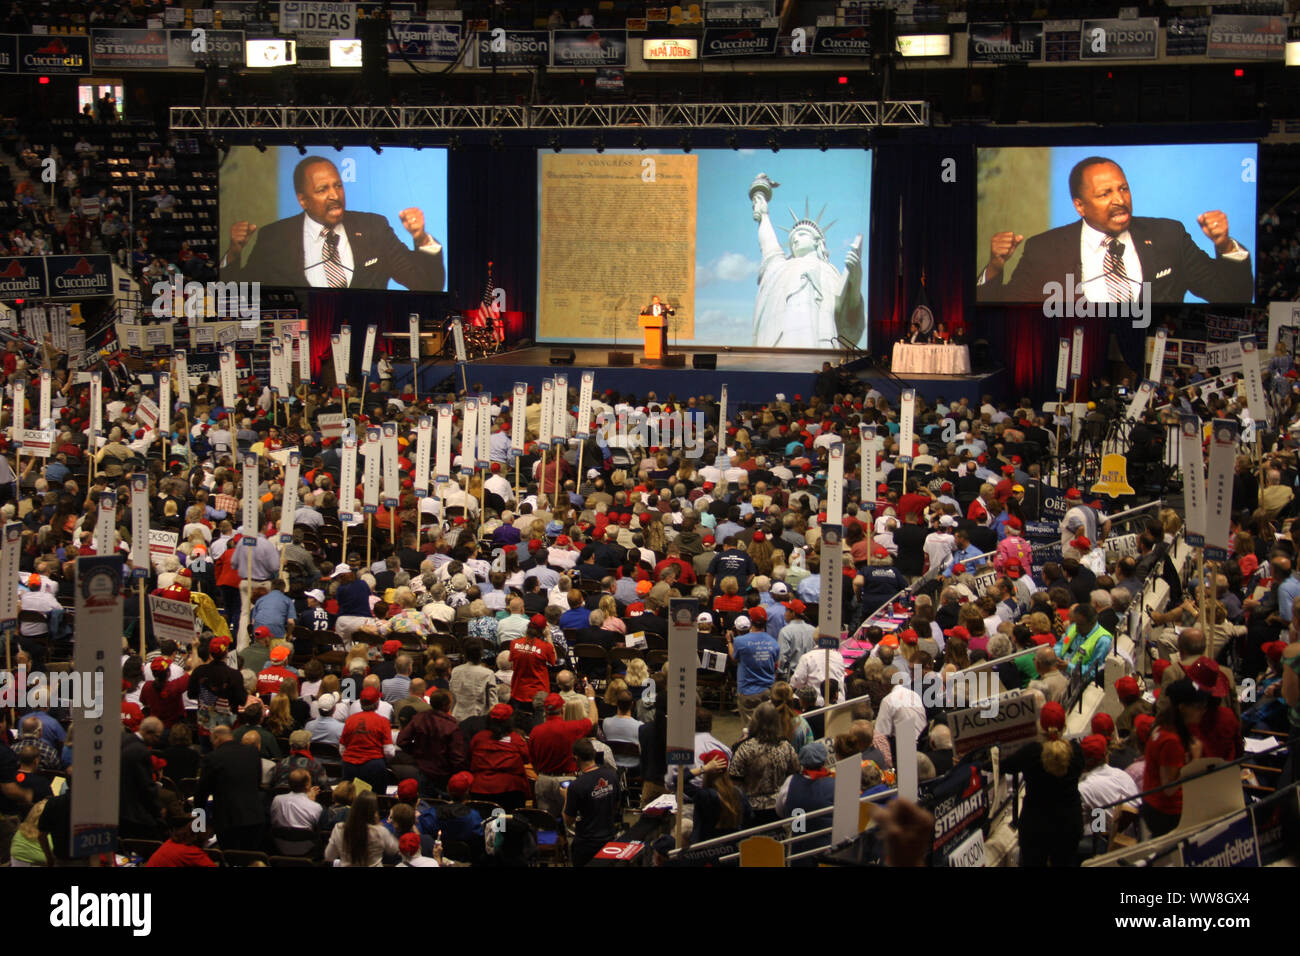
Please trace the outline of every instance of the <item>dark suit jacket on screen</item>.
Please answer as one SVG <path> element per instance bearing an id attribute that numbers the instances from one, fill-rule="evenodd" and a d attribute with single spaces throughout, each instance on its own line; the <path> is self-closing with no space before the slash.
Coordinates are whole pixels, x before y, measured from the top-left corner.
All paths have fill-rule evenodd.
<path id="1" fill-rule="evenodd" d="M 443 251 L 433 254 L 413 249 L 399 239 L 384 217 L 376 214 L 346 211 L 342 221 L 352 253 L 354 268 L 348 287 L 354 289 L 386 289 L 390 278 L 409 290 L 441 291 L 444 285 L 445 271 Z M 242 267 L 232 265 L 222 270 L 225 280 L 259 281 L 268 286 L 304 287 L 308 285 L 305 273 L 302 234 L 304 213 L 271 223 L 257 230 L 253 247 Z"/>
<path id="2" fill-rule="evenodd" d="M 1142 269 L 1143 282 L 1151 282 L 1152 302 L 1182 302 L 1187 290 L 1209 302 L 1248 303 L 1254 299 L 1250 257 L 1237 261 L 1219 256 L 1211 259 L 1192 239 L 1180 221 L 1162 218 L 1132 217 L 1129 228 Z M 1073 273 L 1076 289 L 1083 282 L 1097 277 L 1083 275 L 1080 257 L 1080 240 L 1083 222 L 1076 223 L 1050 230 L 1025 240 L 1020 261 L 1007 282 L 1000 276 L 977 287 L 979 301 L 1018 302 L 1040 302 L 1047 299 L 1042 287 L 1049 282 L 1065 283 L 1066 273 Z"/>

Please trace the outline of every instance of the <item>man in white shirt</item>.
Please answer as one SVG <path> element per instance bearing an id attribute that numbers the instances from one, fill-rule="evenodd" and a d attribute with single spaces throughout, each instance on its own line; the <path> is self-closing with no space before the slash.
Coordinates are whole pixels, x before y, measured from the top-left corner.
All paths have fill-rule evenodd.
<path id="1" fill-rule="evenodd" d="M 795 689 L 813 689 L 817 694 L 817 707 L 827 706 L 824 693 L 827 674 L 827 660 L 829 655 L 830 679 L 836 682 L 839 689 L 837 699 L 843 699 L 845 664 L 840 651 L 815 648 L 806 653 L 800 658 L 790 682 Z"/>
<path id="2" fill-rule="evenodd" d="M 1115 808 L 1106 805 L 1117 801 L 1134 799 L 1139 791 L 1133 778 L 1126 772 L 1110 766 L 1108 762 L 1108 744 L 1106 738 L 1099 734 L 1092 734 L 1081 741 L 1085 764 L 1085 773 L 1080 777 L 1078 788 L 1085 815 L 1085 828 L 1090 831 L 1095 808 L 1103 807 L 1106 828 L 1109 829 Z"/>
<path id="3" fill-rule="evenodd" d="M 527 629 L 530 619 L 525 615 L 523 599 L 517 596 L 512 596 L 507 600 L 508 616 L 500 620 L 497 627 L 498 641 L 498 646 L 507 646 L 510 642 L 523 636 Z"/>
<path id="4" fill-rule="evenodd" d="M 883 698 L 877 712 L 876 727 L 877 732 L 886 737 L 894 737 L 905 716 L 909 719 L 918 738 L 925 731 L 927 723 L 925 709 L 920 695 L 902 683 L 896 683 L 890 693 Z"/>
<path id="5" fill-rule="evenodd" d="M 320 788 L 311 785 L 311 774 L 306 770 L 299 768 L 291 771 L 288 777 L 289 793 L 276 796 L 271 802 L 270 813 L 271 826 L 295 829 L 314 829 L 318 823 L 324 808 L 315 800 Z"/>

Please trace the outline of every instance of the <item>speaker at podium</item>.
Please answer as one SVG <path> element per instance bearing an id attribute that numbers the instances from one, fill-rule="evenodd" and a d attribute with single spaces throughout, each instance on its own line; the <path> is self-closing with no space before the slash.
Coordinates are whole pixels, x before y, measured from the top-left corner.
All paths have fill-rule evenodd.
<path id="1" fill-rule="evenodd" d="M 638 323 L 643 332 L 643 351 L 642 364 L 659 364 L 663 362 L 667 352 L 668 318 L 676 313 L 656 295 L 638 317 Z"/>

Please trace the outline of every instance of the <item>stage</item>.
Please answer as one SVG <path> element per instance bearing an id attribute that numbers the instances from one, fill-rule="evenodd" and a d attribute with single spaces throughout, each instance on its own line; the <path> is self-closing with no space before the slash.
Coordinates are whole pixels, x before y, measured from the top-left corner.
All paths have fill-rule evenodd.
<path id="1" fill-rule="evenodd" d="M 547 345 L 516 349 L 465 363 L 464 380 L 471 391 L 487 390 L 496 395 L 509 394 L 515 382 L 524 382 L 539 390 L 542 379 L 561 373 L 568 374 L 570 387 L 577 388 L 582 371 L 594 371 L 597 394 L 609 389 L 644 396 L 653 391 L 659 399 L 716 396 L 725 383 L 732 408 L 741 403 L 763 404 L 781 392 L 790 401 L 796 394 L 806 399 L 813 393 L 816 377 L 825 362 L 845 363 L 849 373 L 896 404 L 901 388 L 912 387 L 929 401 L 941 396 L 950 401 L 964 396 L 976 404 L 983 394 L 1000 394 L 1005 382 L 1004 370 L 966 376 L 926 375 L 891 376 L 873 369 L 867 359 L 851 360 L 847 353 L 818 350 L 803 351 L 683 349 L 675 350 L 686 358 L 684 367 L 640 364 L 638 353 L 632 352 L 635 364 L 624 366 L 608 365 L 609 347 Z M 420 366 L 420 393 L 427 394 L 454 374 L 456 390 L 463 388 L 458 365 L 442 358 Z M 694 354 L 716 355 L 716 369 L 698 369 L 691 366 Z M 575 353 L 572 365 L 550 365 L 551 352 L 571 350 Z M 397 384 L 410 379 L 410 366 L 394 362 Z"/>

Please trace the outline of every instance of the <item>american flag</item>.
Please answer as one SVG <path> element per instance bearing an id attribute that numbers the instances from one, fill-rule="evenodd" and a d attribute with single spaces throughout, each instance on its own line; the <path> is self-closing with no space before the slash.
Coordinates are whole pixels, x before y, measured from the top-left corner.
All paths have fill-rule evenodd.
<path id="1" fill-rule="evenodd" d="M 495 303 L 493 273 L 493 263 L 489 261 L 488 266 L 487 279 L 476 318 L 483 325 L 492 331 L 497 340 L 503 340 L 500 318 L 500 310 Z"/>

